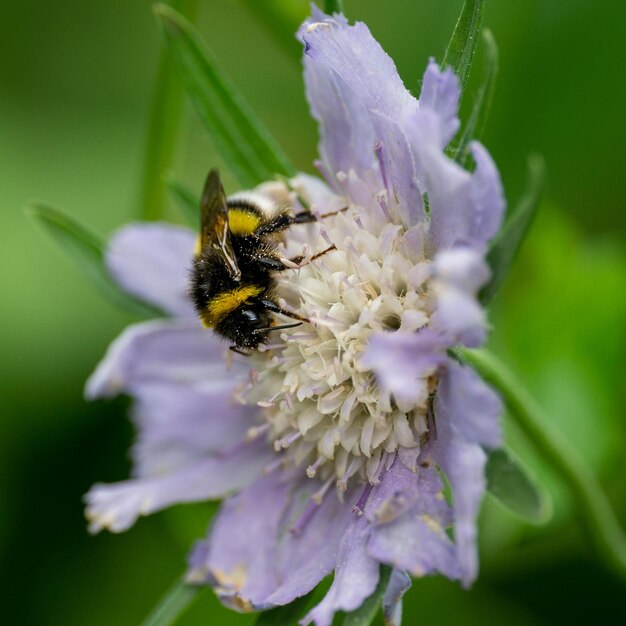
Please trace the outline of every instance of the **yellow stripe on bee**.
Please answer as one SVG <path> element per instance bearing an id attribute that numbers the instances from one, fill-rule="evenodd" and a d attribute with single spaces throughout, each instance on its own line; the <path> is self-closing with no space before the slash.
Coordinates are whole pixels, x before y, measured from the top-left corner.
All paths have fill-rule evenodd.
<path id="1" fill-rule="evenodd" d="M 228 218 L 229 220 L 229 229 L 231 233 L 237 236 L 245 236 L 253 234 L 261 223 L 261 218 L 256 214 L 244 209 L 234 208 L 229 210 Z"/>
<path id="2" fill-rule="evenodd" d="M 201 237 L 199 235 L 196 239 L 194 246 L 194 250 L 193 253 L 195 257 L 200 256 L 202 249 Z"/>
<path id="3" fill-rule="evenodd" d="M 236 309 L 242 304 L 251 298 L 259 295 L 264 289 L 253 285 L 246 285 L 230 291 L 222 293 L 213 298 L 208 304 L 205 311 L 202 316 L 203 324 L 207 327 L 212 327 L 217 323 L 225 316 Z"/>

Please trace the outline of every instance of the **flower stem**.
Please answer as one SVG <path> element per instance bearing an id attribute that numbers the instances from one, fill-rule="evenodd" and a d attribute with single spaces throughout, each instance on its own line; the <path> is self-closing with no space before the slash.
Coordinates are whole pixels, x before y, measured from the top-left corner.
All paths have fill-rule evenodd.
<path id="1" fill-rule="evenodd" d="M 140 218 L 146 220 L 157 220 L 162 216 L 166 202 L 166 191 L 163 179 L 163 175 L 170 166 L 173 153 L 175 149 L 179 130 L 183 96 L 183 86 L 173 71 L 174 67 L 167 44 L 162 43 L 150 114 L 140 206 Z M 198 0 L 172 0 L 168 3 L 192 20 L 197 10 Z"/>
<path id="2" fill-rule="evenodd" d="M 622 578 L 626 580 L 626 537 L 606 496 L 597 479 L 575 451 L 552 425 L 548 417 L 507 367 L 488 351 L 460 348 L 454 351 L 459 359 L 472 367 L 482 378 L 499 392 L 510 413 L 525 433 L 570 489 L 577 503 L 588 531 L 597 551 L 607 565 Z"/>
<path id="3" fill-rule="evenodd" d="M 169 626 L 175 623 L 190 606 L 197 597 L 201 591 L 206 590 L 208 586 L 196 586 L 187 584 L 182 578 L 168 591 L 155 607 L 147 618 L 142 622 L 141 626 Z"/>

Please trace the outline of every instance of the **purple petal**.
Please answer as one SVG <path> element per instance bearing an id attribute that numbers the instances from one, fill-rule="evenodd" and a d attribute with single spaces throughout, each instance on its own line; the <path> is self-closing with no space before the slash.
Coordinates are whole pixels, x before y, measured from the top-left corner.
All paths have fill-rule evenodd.
<path id="1" fill-rule="evenodd" d="M 415 504 L 419 497 L 418 488 L 418 477 L 417 473 L 407 468 L 398 457 L 387 471 L 381 476 L 379 484 L 374 487 L 368 500 L 364 513 L 370 521 L 380 523 L 387 523 L 395 519 L 404 513 Z"/>
<path id="2" fill-rule="evenodd" d="M 506 203 L 499 174 L 494 162 L 484 146 L 475 140 L 470 145 L 471 152 L 476 164 L 476 168 L 472 178 L 472 199 L 474 208 L 470 225 L 470 240 L 486 244 L 499 230 L 504 213 Z"/>
<path id="3" fill-rule="evenodd" d="M 416 333 L 396 332 L 383 332 L 372 337 L 360 363 L 375 372 L 379 385 L 385 390 L 393 394 L 401 410 L 404 406 L 408 410 L 424 400 L 428 394 L 427 379 L 445 359 L 443 351 L 449 344 L 447 339 L 428 328 L 425 328 Z"/>
<path id="4" fill-rule="evenodd" d="M 364 600 L 375 591 L 379 578 L 379 562 L 368 554 L 367 547 L 370 531 L 370 525 L 365 517 L 359 517 L 349 526 L 342 538 L 337 558 L 333 582 L 328 592 L 321 602 L 308 613 L 300 623 L 305 625 L 315 621 L 316 626 L 330 626 L 336 612 L 341 611 L 351 612 L 360 607 Z"/>
<path id="5" fill-rule="evenodd" d="M 235 608 L 252 609 L 286 604 L 309 591 L 333 569 L 342 536 L 353 516 L 350 506 L 339 501 L 334 493 L 329 493 L 319 505 L 310 498 L 319 485 L 316 481 L 299 482 L 293 473 L 283 471 L 264 476 L 225 503 L 217 516 L 208 541 L 208 550 L 205 562 L 199 568 L 198 559 L 194 558 L 195 571 L 190 573 L 195 580 L 206 576 L 216 587 L 216 591 L 224 602 Z"/>
<path id="6" fill-rule="evenodd" d="M 460 122 L 457 116 L 459 104 L 460 87 L 458 78 L 450 67 L 442 71 L 435 61 L 431 59 L 424 74 L 422 88 L 419 101 L 420 110 L 429 109 L 435 113 L 434 119 L 437 124 L 437 135 L 439 139 L 439 149 L 444 149 L 458 130 Z"/>
<path id="7" fill-rule="evenodd" d="M 411 586 L 411 579 L 404 570 L 394 569 L 392 572 L 389 584 L 383 598 L 382 606 L 384 618 L 385 626 L 401 626 L 402 616 L 402 598 Z"/>
<path id="8" fill-rule="evenodd" d="M 438 388 L 437 401 L 437 414 L 440 419 L 447 420 L 454 425 L 462 437 L 471 443 L 477 443 L 492 448 L 498 448 L 502 442 L 500 419 L 502 412 L 502 404 L 499 397 L 473 370 L 449 359 L 445 371 Z"/>
<path id="9" fill-rule="evenodd" d="M 106 528 L 113 532 L 121 532 L 131 527 L 139 516 L 148 515 L 177 503 L 202 501 L 222 497 L 249 484 L 269 460 L 271 452 L 265 442 L 256 442 L 243 446 L 234 453 L 205 458 L 174 472 L 158 477 L 135 479 L 107 485 L 99 484 L 94 486 L 85 497 L 87 504 L 86 515 L 90 522 L 90 532 L 94 533 Z"/>
<path id="10" fill-rule="evenodd" d="M 484 473 L 486 454 L 478 444 L 470 443 L 463 439 L 454 426 L 437 416 L 438 449 L 437 458 L 439 464 L 449 481 L 452 489 L 454 513 L 454 530 L 462 583 L 467 588 L 478 574 L 477 533 L 476 521 L 479 507 L 486 488 Z"/>
<path id="11" fill-rule="evenodd" d="M 468 247 L 458 247 L 440 252 L 435 258 L 433 266 L 434 279 L 432 286 L 437 299 L 436 310 L 432 317 L 432 324 L 448 336 L 451 343 L 458 343 L 473 347 L 480 345 L 484 340 L 486 332 L 486 315 L 476 298 L 476 290 L 489 279 L 490 272 L 481 253 Z"/>
<path id="12" fill-rule="evenodd" d="M 220 389 L 206 390 L 171 383 L 158 382 L 136 385 L 133 390 L 135 402 L 133 408 L 133 419 L 139 430 L 138 442 L 133 446 L 134 474 L 140 477 L 161 475 L 212 453 L 230 448 L 240 441 L 254 424 L 255 408 L 234 403 L 232 385 L 223 385 Z"/>
<path id="13" fill-rule="evenodd" d="M 430 255 L 458 244 L 468 245 L 484 251 L 486 244 L 496 233 L 500 225 L 505 205 L 499 173 L 487 151 L 477 142 L 472 143 L 471 150 L 476 162 L 476 169 L 472 174 L 446 156 L 443 150 L 458 127 L 455 114 L 458 100 L 458 82 L 448 69 L 442 73 L 431 61 L 426 71 L 419 111 L 411 113 L 407 125 L 407 132 L 418 166 L 420 187 L 428 196 L 430 210 L 429 241 Z"/>
<path id="14" fill-rule="evenodd" d="M 175 316 L 194 317 L 195 313 L 188 293 L 188 277 L 196 236 L 190 229 L 158 223 L 137 223 L 126 226 L 114 234 L 109 243 L 106 254 L 106 263 L 110 272 L 118 283 L 129 293 L 164 310 Z"/>
<path id="15" fill-rule="evenodd" d="M 306 21 L 298 33 L 305 45 L 305 79 L 307 94 L 313 115 L 320 123 L 320 153 L 332 175 L 342 172 L 348 174 L 352 168 L 360 179 L 367 180 L 369 172 L 378 171 L 374 194 L 384 189 L 383 173 L 375 156 L 375 148 L 380 145 L 384 176 L 390 186 L 390 197 L 397 202 L 400 215 L 408 226 L 425 220 L 421 191 L 418 187 L 415 164 L 405 132 L 405 121 L 410 113 L 418 110 L 417 100 L 406 90 L 393 62 L 372 36 L 367 26 L 359 22 L 350 27 L 343 18 L 333 18 L 317 13 L 314 20 Z"/>
<path id="16" fill-rule="evenodd" d="M 379 560 L 400 569 L 407 570 L 415 576 L 422 576 L 430 573 L 439 572 L 452 579 L 460 578 L 456 547 L 447 535 L 445 530 L 450 522 L 450 510 L 442 495 L 443 484 L 433 464 L 429 466 L 421 468 L 418 479 L 418 501 L 400 516 L 387 523 L 381 523 L 373 527 L 369 547 L 370 553 Z"/>
<path id="17" fill-rule="evenodd" d="M 128 327 L 110 346 L 105 356 L 88 381 L 86 387 L 87 398 L 110 397 L 125 391 L 131 391 L 134 387 L 143 383 L 161 381 L 218 388 L 233 380 L 233 376 L 224 367 L 222 346 L 212 333 L 203 329 L 197 321 L 170 320 L 145 322 Z"/>

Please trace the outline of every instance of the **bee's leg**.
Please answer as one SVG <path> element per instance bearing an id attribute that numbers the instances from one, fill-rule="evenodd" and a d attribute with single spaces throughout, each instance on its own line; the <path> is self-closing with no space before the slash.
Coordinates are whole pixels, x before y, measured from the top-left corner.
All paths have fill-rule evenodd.
<path id="1" fill-rule="evenodd" d="M 289 317 L 293 319 L 299 320 L 301 322 L 308 322 L 308 319 L 299 315 L 295 313 L 282 308 L 272 301 L 264 299 L 259 301 L 262 306 L 269 311 Z M 276 329 L 276 327 L 271 327 L 271 329 Z"/>
<path id="2" fill-rule="evenodd" d="M 299 321 L 294 323 L 267 327 L 268 328 L 260 329 L 259 333 L 260 332 L 268 332 L 292 328 L 300 326 L 303 322 Z"/>
<path id="3" fill-rule="evenodd" d="M 325 213 L 318 216 L 317 215 L 317 219 L 324 219 L 338 214 L 346 211 L 350 207 L 346 206 L 336 211 Z"/>
<path id="4" fill-rule="evenodd" d="M 284 264 L 293 269 L 299 269 L 304 266 L 319 258 L 325 254 L 329 252 L 337 249 L 334 243 L 327 248 L 316 254 L 310 257 L 305 256 L 301 255 L 288 259 L 288 263 L 284 263 L 284 260 L 281 260 Z"/>
<path id="5" fill-rule="evenodd" d="M 243 351 L 239 346 L 234 345 L 229 347 L 229 350 L 244 356 L 249 357 L 252 355 L 252 352 L 247 352 Z"/>

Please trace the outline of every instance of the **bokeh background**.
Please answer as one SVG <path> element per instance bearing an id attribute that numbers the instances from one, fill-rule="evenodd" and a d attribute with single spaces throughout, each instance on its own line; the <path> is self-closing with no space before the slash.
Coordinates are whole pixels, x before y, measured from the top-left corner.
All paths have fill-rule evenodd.
<path id="1" fill-rule="evenodd" d="M 81 495 L 95 482 L 126 478 L 132 430 L 125 417 L 125 400 L 87 405 L 82 396 L 83 383 L 113 338 L 131 319 L 105 303 L 64 255 L 22 211 L 31 198 L 61 206 L 104 235 L 138 215 L 149 112 L 161 42 L 149 1 L 1 0 L 0 7 L 0 273 L 2 280 L 1 332 L 0 543 L 0 622 L 23 625 L 136 625 L 183 570 L 186 551 L 193 538 L 203 534 L 214 505 L 181 506 L 140 522 L 124 536 L 86 534 Z M 484 21 L 493 31 L 500 47 L 501 73 L 485 142 L 500 165 L 509 203 L 514 204 L 524 185 L 526 155 L 535 150 L 546 156 L 550 181 L 539 215 L 514 270 L 492 308 L 493 334 L 490 346 L 518 372 L 554 422 L 598 474 L 626 526 L 625 397 L 626 262 L 623 245 L 626 208 L 624 147 L 626 143 L 624 62 L 626 58 L 626 3 L 622 0 L 490 0 Z M 595 561 L 566 493 L 515 429 L 508 425 L 509 440 L 554 496 L 554 515 L 548 524 L 532 528 L 487 499 L 481 517 L 482 576 L 470 592 L 437 578 L 416 582 L 406 599 L 407 625 L 492 624 L 525 625 L 626 624 L 624 588 Z M 297 45 L 278 43 L 250 9 L 264 0 L 200 0 L 197 23 L 227 70 L 299 167 L 311 172 L 317 133 L 303 96 Z M 415 91 L 429 55 L 440 58 L 461 6 L 461 0 L 345 0 L 349 17 L 364 20 L 395 61 L 407 86 Z M 197 190 L 208 168 L 221 161 L 187 103 L 180 143 L 172 168 Z M 250 624 L 252 618 L 229 613 L 207 592 L 180 624 Z M 294 25 L 307 14 L 307 2 L 285 0 Z M 168 207 L 168 219 L 183 221 L 173 207 Z M 480 74 L 480 56 L 473 76 Z"/>

